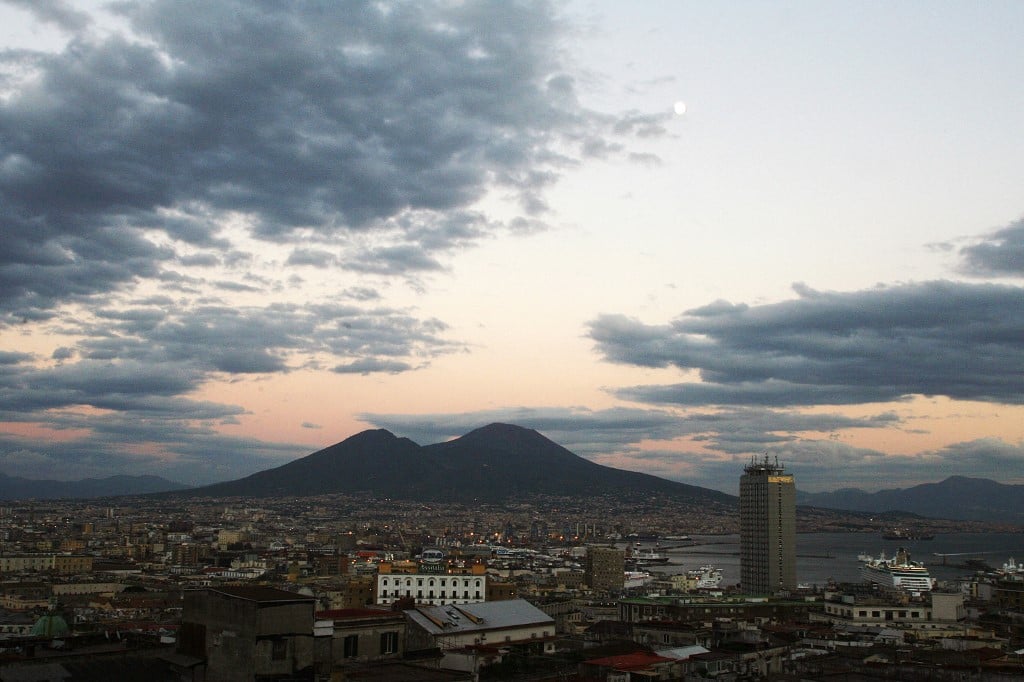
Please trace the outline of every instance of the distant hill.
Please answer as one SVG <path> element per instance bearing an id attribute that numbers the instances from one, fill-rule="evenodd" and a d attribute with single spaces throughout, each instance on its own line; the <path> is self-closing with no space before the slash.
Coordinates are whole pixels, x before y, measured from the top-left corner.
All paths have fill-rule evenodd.
<path id="1" fill-rule="evenodd" d="M 671 495 L 696 503 L 736 505 L 736 498 L 717 491 L 663 479 L 650 475 L 611 468 L 588 461 L 532 430 L 508 424 L 490 424 L 449 442 L 423 446 L 384 430 L 369 430 L 293 462 L 240 479 L 186 491 L 189 496 L 304 496 L 331 493 L 370 492 L 376 497 L 428 501 L 502 501 L 519 495 L 538 494 L 586 497 L 610 494 L 620 496 Z"/>
<path id="2" fill-rule="evenodd" d="M 188 487 L 156 476 L 133 476 L 119 475 L 106 478 L 90 478 L 74 481 L 39 480 L 8 476 L 0 472 L 0 499 L 7 500 L 51 499 L 76 499 L 135 495 L 157 493 L 184 489 Z"/>
<path id="3" fill-rule="evenodd" d="M 1010 523 L 1024 523 L 1024 485 L 1008 485 L 986 479 L 952 476 L 940 482 L 923 484 L 904 489 L 889 489 L 871 493 L 855 488 L 842 489 L 825 493 L 797 492 L 797 500 L 799 504 L 825 508 L 878 513 L 890 511 L 908 512 L 928 517 L 963 520 L 990 521 L 1004 521 Z"/>

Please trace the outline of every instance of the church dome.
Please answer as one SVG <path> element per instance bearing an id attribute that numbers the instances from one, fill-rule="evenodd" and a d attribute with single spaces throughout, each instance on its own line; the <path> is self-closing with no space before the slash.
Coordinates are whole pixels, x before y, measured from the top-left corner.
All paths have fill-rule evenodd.
<path id="1" fill-rule="evenodd" d="M 55 613 L 48 613 L 40 618 L 32 628 L 31 633 L 34 636 L 51 638 L 60 637 L 68 634 L 70 630 L 65 620 L 59 615 Z"/>

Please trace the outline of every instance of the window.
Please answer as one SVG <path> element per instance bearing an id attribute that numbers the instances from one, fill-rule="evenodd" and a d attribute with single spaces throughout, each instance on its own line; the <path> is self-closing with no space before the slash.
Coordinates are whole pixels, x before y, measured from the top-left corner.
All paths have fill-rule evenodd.
<path id="1" fill-rule="evenodd" d="M 285 660 L 287 656 L 288 641 L 284 639 L 274 639 L 272 643 L 271 660 L 278 661 Z"/>
<path id="2" fill-rule="evenodd" d="M 380 635 L 380 652 L 382 655 L 396 653 L 398 650 L 398 632 L 387 632 Z"/>
<path id="3" fill-rule="evenodd" d="M 343 641 L 343 658 L 352 658 L 358 656 L 358 635 L 353 634 L 345 637 Z"/>

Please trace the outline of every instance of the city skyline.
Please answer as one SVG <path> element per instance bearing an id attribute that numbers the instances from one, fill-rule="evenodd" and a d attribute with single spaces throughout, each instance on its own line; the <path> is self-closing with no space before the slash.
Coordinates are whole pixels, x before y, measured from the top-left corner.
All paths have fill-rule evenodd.
<path id="1" fill-rule="evenodd" d="M 154 473 L 189 485 L 229 480 L 290 461 L 370 428 L 386 428 L 425 446 L 495 421 L 525 426 L 598 463 L 736 493 L 736 474 L 752 456 L 776 455 L 807 491 L 904 487 L 957 474 L 1024 483 L 1024 172 L 1018 122 L 1024 102 L 1017 80 L 1024 63 L 1015 32 L 1024 16 L 1018 3 L 794 5 L 647 3 L 445 3 L 257 8 L 245 3 L 120 3 L 0 1 L 0 399 L 0 473 L 39 479 Z"/>

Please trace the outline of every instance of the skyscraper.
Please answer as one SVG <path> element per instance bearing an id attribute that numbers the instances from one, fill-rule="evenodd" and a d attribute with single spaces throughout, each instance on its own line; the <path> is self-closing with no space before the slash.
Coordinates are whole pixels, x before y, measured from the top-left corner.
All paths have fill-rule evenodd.
<path id="1" fill-rule="evenodd" d="M 585 579 L 588 585 L 595 590 L 622 590 L 624 583 L 624 550 L 610 547 L 588 546 L 585 562 Z"/>
<path id="2" fill-rule="evenodd" d="M 795 485 L 793 476 L 785 473 L 777 459 L 771 464 L 766 456 L 762 462 L 753 461 L 745 468 L 740 480 L 740 526 L 741 588 L 749 594 L 770 595 L 796 588 L 795 545 Z"/>

